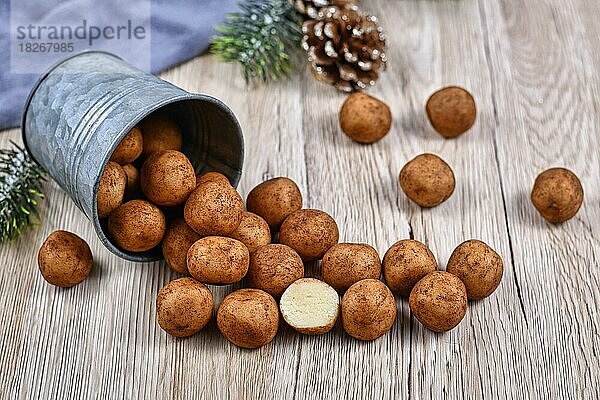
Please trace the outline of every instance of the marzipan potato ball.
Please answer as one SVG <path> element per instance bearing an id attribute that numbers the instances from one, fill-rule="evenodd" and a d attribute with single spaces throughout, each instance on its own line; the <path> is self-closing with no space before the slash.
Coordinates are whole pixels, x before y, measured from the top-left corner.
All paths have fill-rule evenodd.
<path id="1" fill-rule="evenodd" d="M 183 218 L 178 218 L 171 221 L 162 242 L 162 252 L 166 262 L 172 270 L 181 274 L 188 275 L 189 273 L 187 266 L 187 254 L 189 249 L 195 242 L 201 238 L 197 233 L 188 226 Z"/>
<path id="2" fill-rule="evenodd" d="M 209 236 L 198 240 L 189 249 L 187 255 L 187 266 L 190 274 L 199 281 L 210 284 L 219 285 L 231 284 L 242 280 L 248 271 L 250 256 L 247 248 L 240 242 L 234 239 L 230 238 L 214 236 Z"/>
<path id="3" fill-rule="evenodd" d="M 229 236 L 242 242 L 248 249 L 251 254 L 259 248 L 268 244 L 271 243 L 271 235 L 269 226 L 264 219 L 257 215 L 244 210 L 241 222 L 236 230 L 232 232 Z"/>
<path id="4" fill-rule="evenodd" d="M 583 188 L 579 179 L 574 173 L 567 169 L 563 168 L 552 168 L 543 172 L 536 178 L 533 189 L 531 193 L 531 200 L 535 207 L 545 219 L 552 223 L 558 223 L 566 221 L 575 216 L 579 210 L 582 204 L 584 196 Z"/>
<path id="5" fill-rule="evenodd" d="M 196 181 L 196 186 L 206 182 L 219 182 L 226 185 L 231 185 L 229 179 L 224 175 L 221 173 L 212 171 L 197 176 Z"/>
<path id="6" fill-rule="evenodd" d="M 184 212 L 184 216 L 187 224 L 198 233 L 203 236 L 214 235 L 228 235 L 237 229 L 242 220 L 244 208 L 243 201 L 239 194 L 233 187 L 217 182 L 207 182 L 197 187 L 190 195 L 185 205 Z"/>
<path id="7" fill-rule="evenodd" d="M 343 328 L 349 335 L 357 339 L 366 341 L 376 339 L 380 337 L 390 330 L 396 318 L 397 310 L 395 300 L 392 293 L 384 283 L 375 279 L 365 279 L 354 284 L 347 290 L 342 299 L 341 305 Z"/>
<path id="8" fill-rule="evenodd" d="M 257 348 L 265 345 L 273 340 L 277 332 L 279 324 L 279 311 L 276 303 L 272 296 L 262 290 L 254 289 L 241 289 L 227 295 L 220 304 L 217 314 L 217 324 L 218 328 L 225 338 L 237 346 L 244 348 Z"/>
<path id="9" fill-rule="evenodd" d="M 503 274 L 503 262 L 500 256 L 488 245 L 478 240 L 468 240 L 457 247 L 453 252 L 448 262 L 446 271 L 458 277 L 465 284 L 468 300 L 474 300 L 482 299 L 492 294 L 500 284 Z"/>
<path id="10" fill-rule="evenodd" d="M 455 178 L 452 170 L 448 164 L 437 155 L 426 153 L 416 157 L 405 165 L 400 172 L 399 179 L 401 188 L 410 199 L 422 207 L 433 207 L 439 205 L 450 197 L 454 191 L 455 185 Z"/>
<path id="11" fill-rule="evenodd" d="M 140 196 L 141 191 L 140 184 L 140 179 L 139 172 L 136 167 L 131 164 L 127 164 L 122 166 L 122 167 L 126 174 L 127 178 L 127 182 L 125 194 L 126 198 L 134 198 Z"/>
<path id="12" fill-rule="evenodd" d="M 182 133 L 178 125 L 171 119 L 163 115 L 157 114 L 153 114 L 141 121 L 140 125 L 143 136 L 143 150 L 142 155 L 144 158 L 149 156 L 152 152 L 164 150 L 175 150 L 180 151 L 183 143 Z"/>
<path id="13" fill-rule="evenodd" d="M 429 273 L 438 270 L 437 262 L 433 254 L 427 246 L 420 242 L 415 240 L 401 240 L 390 247 L 384 256 L 383 263 L 383 271 L 386 283 L 393 292 L 404 298 L 408 298 L 412 289 L 417 282 Z"/>
<path id="14" fill-rule="evenodd" d="M 108 220 L 108 231 L 110 236 L 119 247 L 125 250 L 133 252 L 140 252 L 150 250 L 160 243 L 166 231 L 166 221 L 163 212 L 156 206 L 144 200 L 132 200 L 123 204 L 111 213 Z"/>
<path id="15" fill-rule="evenodd" d="M 214 306 L 213 296 L 210 290 L 203 284 L 191 278 L 186 277 L 174 280 L 165 285 L 159 292 L 157 298 L 157 320 L 161 328 L 171 335 L 177 337 L 187 337 L 195 334 L 204 328 L 211 319 Z"/>
<path id="16" fill-rule="evenodd" d="M 267 221 L 273 232 L 276 232 L 287 216 L 302 208 L 302 196 L 298 187 L 291 179 L 284 177 L 269 179 L 255 187 L 247 196 L 247 210 L 260 216 Z"/>
<path id="17" fill-rule="evenodd" d="M 338 242 L 339 236 L 338 226 L 333 218 L 323 211 L 311 209 L 303 209 L 295 212 L 288 216 L 281 226 L 279 234 L 279 242 L 288 246 L 295 250 L 301 257 L 305 261 L 309 261 L 321 259 L 324 255 L 332 246 Z"/>
<path id="18" fill-rule="evenodd" d="M 430 121 L 434 129 L 443 136 L 447 138 L 454 138 L 464 133 L 472 127 L 475 121 L 477 112 L 475 102 L 472 96 L 467 90 L 454 86 L 440 89 L 432 95 L 427 102 L 426 107 L 426 111 Z"/>
<path id="19" fill-rule="evenodd" d="M 273 296 L 279 298 L 288 286 L 304 276 L 304 265 L 301 258 L 294 250 L 287 246 L 282 244 L 269 244 L 260 248 L 251 254 L 250 263 L 247 276 L 249 286 L 263 290 Z"/>
<path id="20" fill-rule="evenodd" d="M 127 186 L 127 175 L 121 166 L 115 162 L 109 161 L 105 167 L 99 185 L 97 195 L 97 210 L 99 218 L 105 218 L 114 210 L 122 204 Z"/>
<path id="21" fill-rule="evenodd" d="M 143 147 L 143 138 L 142 133 L 139 127 L 135 125 L 124 137 L 116 148 L 111 156 L 110 160 L 119 164 L 123 165 L 131 163 L 137 159 L 141 155 Z"/>
<path id="22" fill-rule="evenodd" d="M 439 271 L 435 271 L 430 273 L 420 280 L 412 289 L 409 299 L 409 304 L 411 311 L 420 322 L 427 328 L 436 332 L 444 332 L 452 329 L 459 324 L 465 315 L 467 307 L 467 295 L 465 286 L 459 278 L 449 272 Z"/>
<path id="23" fill-rule="evenodd" d="M 87 278 L 92 269 L 93 263 L 93 259 L 91 251 L 87 243 L 78 236 L 70 232 L 58 230 L 51 233 L 42 245 L 38 253 L 38 263 L 39 269 L 42 275 L 47 282 L 53 285 L 66 288 L 74 286 L 80 283 Z"/>
<path id="24" fill-rule="evenodd" d="M 323 334 L 332 329 L 338 317 L 339 311 L 339 296 L 335 289 L 326 283 L 317 279 L 311 278 L 302 278 L 291 284 L 285 291 L 281 297 L 280 302 L 280 307 L 281 313 L 285 321 L 293 328 L 297 331 L 304 334 L 314 335 Z"/>
<path id="25" fill-rule="evenodd" d="M 392 116 L 389 107 L 381 101 L 371 96 L 360 92 L 351 94 L 344 102 L 340 111 L 339 118 L 340 125 L 343 132 L 354 141 L 367 144 L 375 142 L 383 138 L 390 131 L 392 120 Z"/>
<path id="26" fill-rule="evenodd" d="M 196 178 L 194 169 L 188 158 L 181 152 L 174 150 L 162 150 L 152 153 L 146 160 L 141 169 L 141 188 L 146 197 L 155 204 L 163 206 L 172 206 L 183 204 L 196 186 Z"/>
<path id="27" fill-rule="evenodd" d="M 379 279 L 381 272 L 381 263 L 380 258 L 377 252 L 374 248 L 367 244 L 347 243 L 340 243 L 332 246 L 324 255 L 321 264 L 323 280 L 337 290 L 342 292 L 346 290 L 353 284 L 364 279 Z"/>

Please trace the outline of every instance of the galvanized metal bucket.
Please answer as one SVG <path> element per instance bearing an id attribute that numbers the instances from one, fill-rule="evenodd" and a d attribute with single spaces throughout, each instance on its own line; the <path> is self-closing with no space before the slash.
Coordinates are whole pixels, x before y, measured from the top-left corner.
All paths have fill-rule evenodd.
<path id="1" fill-rule="evenodd" d="M 125 259 L 138 262 L 153 261 L 163 258 L 159 249 L 138 253 L 123 251 L 113 244 L 105 233 L 106 221 L 98 219 L 97 206 L 97 191 L 103 170 L 112 153 L 123 137 L 142 119 L 156 111 L 167 114 L 179 124 L 184 136 L 183 152 L 189 157 L 197 173 L 214 170 L 224 173 L 235 187 L 242 173 L 243 157 L 243 139 L 240 126 L 231 110 L 219 100 L 210 96 L 190 93 L 156 77 L 132 67 L 116 56 L 106 52 L 90 51 L 69 57 L 56 64 L 41 77 L 30 93 L 23 116 L 22 131 L 24 144 L 31 155 L 67 193 L 93 224 L 99 238 L 110 251 Z"/>

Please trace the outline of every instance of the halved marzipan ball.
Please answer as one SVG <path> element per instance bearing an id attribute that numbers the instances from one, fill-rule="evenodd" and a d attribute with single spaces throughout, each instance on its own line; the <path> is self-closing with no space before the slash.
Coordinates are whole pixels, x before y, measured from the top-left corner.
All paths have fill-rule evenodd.
<path id="1" fill-rule="evenodd" d="M 342 315 L 342 319 L 344 330 L 351 336 L 360 340 L 373 340 L 380 337 L 390 330 L 396 318 L 397 309 L 393 295 L 387 286 L 381 281 L 374 279 L 365 279 L 354 284 L 347 290 L 342 299 L 341 307 Z"/>
<path id="2" fill-rule="evenodd" d="M 437 262 L 433 254 L 427 246 L 420 242 L 415 240 L 401 240 L 390 247 L 384 256 L 383 263 L 383 272 L 387 285 L 392 291 L 402 297 L 408 298 L 412 289 L 417 282 L 429 273 L 438 270 Z"/>
<path id="3" fill-rule="evenodd" d="M 360 143 L 372 143 L 382 139 L 389 132 L 392 121 L 392 116 L 389 107 L 383 102 L 373 97 L 363 93 L 353 93 L 345 100 L 340 111 L 339 120 L 342 131 L 353 140 Z"/>
<path id="4" fill-rule="evenodd" d="M 405 194 L 414 202 L 423 207 L 433 207 L 439 205 L 451 196 L 455 187 L 455 178 L 452 170 L 446 162 L 436 155 L 426 153 L 416 157 L 405 165 L 400 172 L 399 179 L 401 187 Z"/>
<path id="5" fill-rule="evenodd" d="M 191 278 L 184 277 L 174 280 L 165 285 L 159 292 L 157 298 L 157 320 L 162 329 L 172 336 L 181 337 L 187 337 L 196 334 L 205 327 L 211 318 L 214 307 L 214 302 L 212 293 L 205 285 Z"/>
<path id="6" fill-rule="evenodd" d="M 271 235 L 269 226 L 263 218 L 253 213 L 244 211 L 241 222 L 236 230 L 232 232 L 229 236 L 242 242 L 248 249 L 251 254 L 259 248 L 268 244 L 271 242 Z"/>
<path id="7" fill-rule="evenodd" d="M 229 180 L 224 174 L 217 172 L 212 171 L 197 176 L 196 179 L 196 186 L 206 182 L 219 182 L 227 185 L 231 185 L 230 181 Z"/>
<path id="8" fill-rule="evenodd" d="M 500 284 L 503 274 L 503 262 L 500 256 L 488 245 L 478 240 L 468 240 L 457 247 L 453 252 L 448 262 L 446 271 L 458 277 L 465 284 L 468 300 L 474 300 L 482 299 L 492 294 Z"/>
<path id="9" fill-rule="evenodd" d="M 234 283 L 239 281 L 244 278 L 248 270 L 250 257 L 248 250 L 245 245 L 237 240 L 225 237 L 209 236 L 200 239 L 193 244 L 189 249 L 187 255 L 187 265 L 189 272 L 195 279 L 208 284 L 223 285 Z"/>
<path id="10" fill-rule="evenodd" d="M 280 307 L 281 313 L 285 321 L 293 328 L 299 332 L 305 334 L 314 335 L 323 334 L 332 329 L 338 317 L 339 311 L 339 296 L 335 289 L 326 283 L 317 279 L 311 278 L 302 278 L 291 284 L 285 291 L 281 297 L 280 302 Z"/>
<path id="11" fill-rule="evenodd" d="M 465 315 L 467 307 L 467 295 L 465 286 L 459 278 L 449 272 L 439 271 L 435 271 L 430 273 L 420 280 L 412 289 L 409 299 L 409 304 L 411 311 L 420 322 L 427 328 L 436 332 L 443 332 L 451 330 L 458 325 Z"/>
<path id="12" fill-rule="evenodd" d="M 108 220 L 108 230 L 109 234 L 117 245 L 124 250 L 135 252 L 140 252 L 150 250 L 160 243 L 166 231 L 166 221 L 163 212 L 156 206 L 144 200 L 132 200 L 123 204 L 111 213 Z"/>
<path id="13" fill-rule="evenodd" d="M 121 166 L 115 162 L 109 161 L 105 167 L 99 184 L 97 195 L 97 209 L 99 218 L 105 218 L 114 210 L 122 204 L 124 197 L 127 184 L 127 175 Z"/>
<path id="14" fill-rule="evenodd" d="M 443 88 L 435 92 L 428 100 L 426 106 L 426 111 L 429 119 L 434 129 L 443 136 L 447 138 L 452 138 L 461 135 L 472 127 L 475 121 L 477 112 L 475 102 L 472 96 L 467 90 L 454 86 Z"/>
<path id="15" fill-rule="evenodd" d="M 563 168 L 552 168 L 543 172 L 536 178 L 533 189 L 531 193 L 531 200 L 535 207 L 545 219 L 552 223 L 558 223 L 566 221 L 575 216 L 579 210 L 582 204 L 584 196 L 583 188 L 579 179 L 574 173 L 567 169 Z"/>
<path id="16" fill-rule="evenodd" d="M 364 279 L 379 279 L 381 272 L 381 263 L 380 258 L 377 252 L 374 248 L 367 244 L 345 243 L 340 243 L 332 246 L 324 255 L 321 264 L 323 280 L 339 291 L 345 291 L 353 284 Z"/>
<path id="17" fill-rule="evenodd" d="M 311 209 L 303 209 L 295 212 L 288 216 L 281 226 L 279 234 L 279 242 L 288 246 L 295 250 L 301 257 L 305 261 L 321 259 L 324 255 L 332 246 L 338 242 L 339 236 L 338 226 L 333 218 L 323 211 Z"/>
<path id="18" fill-rule="evenodd" d="M 248 194 L 246 203 L 248 211 L 252 212 L 260 216 L 267 221 L 273 232 L 277 231 L 287 216 L 302 208 L 302 196 L 298 187 L 295 182 L 288 178 L 284 177 L 278 177 L 266 181 L 258 185 Z"/>
<path id="19" fill-rule="evenodd" d="M 127 164 L 122 166 L 122 167 L 125 172 L 127 176 L 127 183 L 125 192 L 125 196 L 129 198 L 134 198 L 140 196 L 141 193 L 139 172 L 136 167 L 131 164 Z"/>
<path id="20" fill-rule="evenodd" d="M 152 152 L 164 150 L 175 150 L 180 151 L 183 143 L 182 133 L 178 125 L 168 117 L 160 114 L 153 114 L 141 121 L 140 126 L 143 137 L 143 148 L 142 155 L 144 158 L 150 155 Z"/>
<path id="21" fill-rule="evenodd" d="M 206 182 L 195 189 L 190 195 L 185 204 L 184 215 L 187 224 L 198 233 L 203 236 L 212 235 L 228 235 L 237 229 L 242 220 L 244 208 L 243 201 L 239 194 L 233 187 L 217 182 Z"/>
<path id="22" fill-rule="evenodd" d="M 220 304 L 217 314 L 217 324 L 218 328 L 225 338 L 237 346 L 244 348 L 258 348 L 267 344 L 273 340 L 276 335 L 279 324 L 279 311 L 276 303 L 272 296 L 262 290 L 254 289 L 241 289 L 227 295 Z"/>
<path id="23" fill-rule="evenodd" d="M 250 263 L 247 276 L 249 286 L 263 290 L 276 298 L 280 297 L 286 288 L 291 284 L 304 276 L 304 265 L 301 258 L 294 250 L 287 246 L 282 244 L 268 244 L 260 248 L 251 254 Z"/>
<path id="24" fill-rule="evenodd" d="M 111 156 L 110 160 L 119 164 L 123 165 L 131 163 L 137 159 L 141 155 L 143 147 L 143 138 L 142 133 L 139 127 L 136 126 L 127 133 L 113 152 Z"/>
<path id="25" fill-rule="evenodd" d="M 194 169 L 188 158 L 181 152 L 174 150 L 160 150 L 152 153 L 146 160 L 141 169 L 141 188 L 146 197 L 155 204 L 165 206 L 172 206 L 183 204 L 196 186 L 196 178 Z"/>
<path id="26" fill-rule="evenodd" d="M 189 274 L 187 266 L 187 254 L 189 249 L 195 242 L 201 238 L 197 233 L 188 226 L 183 218 L 178 218 L 171 221 L 162 242 L 162 252 L 165 260 L 171 269 L 181 274 Z"/>
<path id="27" fill-rule="evenodd" d="M 78 236 L 70 232 L 58 230 L 51 233 L 42 245 L 38 253 L 38 263 L 39 269 L 42 275 L 47 282 L 53 285 L 61 287 L 71 287 L 78 284 L 87 278 L 92 269 L 93 263 L 93 259 L 91 251 L 87 243 Z"/>

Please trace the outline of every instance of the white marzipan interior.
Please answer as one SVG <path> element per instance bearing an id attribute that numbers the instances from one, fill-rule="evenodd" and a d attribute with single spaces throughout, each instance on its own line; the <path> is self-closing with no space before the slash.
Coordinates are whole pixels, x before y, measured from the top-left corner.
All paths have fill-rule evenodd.
<path id="1" fill-rule="evenodd" d="M 332 287 L 321 281 L 317 280 L 302 280 L 291 284 L 281 297 L 280 304 L 282 313 L 289 324 L 297 328 L 305 328 L 322 327 L 331 323 L 337 316 L 339 305 L 339 297 L 337 292 Z"/>

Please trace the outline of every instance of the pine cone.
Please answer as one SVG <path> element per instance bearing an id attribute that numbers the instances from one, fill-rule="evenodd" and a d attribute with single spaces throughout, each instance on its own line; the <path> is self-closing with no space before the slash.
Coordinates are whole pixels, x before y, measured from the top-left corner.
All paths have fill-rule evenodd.
<path id="1" fill-rule="evenodd" d="M 352 0 L 291 0 L 293 3 L 296 10 L 306 19 L 316 19 L 318 15 L 318 12 L 321 8 L 331 6 L 337 6 L 342 7 L 349 4 L 353 2 Z"/>
<path id="2" fill-rule="evenodd" d="M 320 9 L 316 19 L 306 20 L 303 25 L 303 47 L 308 53 L 313 72 L 318 79 L 333 85 L 340 90 L 350 92 L 363 89 L 375 83 L 379 76 L 379 72 L 385 69 L 387 59 L 385 53 L 385 36 L 375 17 L 359 13 L 357 6 L 347 6 L 342 8 L 333 6 Z"/>

